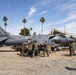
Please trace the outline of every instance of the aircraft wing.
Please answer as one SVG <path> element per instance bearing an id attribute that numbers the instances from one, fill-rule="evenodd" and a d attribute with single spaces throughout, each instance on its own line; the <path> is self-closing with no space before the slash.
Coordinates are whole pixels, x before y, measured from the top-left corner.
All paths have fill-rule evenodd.
<path id="1" fill-rule="evenodd" d="M 0 42 L 1 42 L 8 39 L 8 37 L 0 37 Z"/>

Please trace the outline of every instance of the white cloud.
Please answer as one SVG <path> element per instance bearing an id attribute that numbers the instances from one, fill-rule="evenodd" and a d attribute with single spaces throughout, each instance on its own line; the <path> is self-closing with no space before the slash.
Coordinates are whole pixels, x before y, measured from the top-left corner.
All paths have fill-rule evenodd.
<path id="1" fill-rule="evenodd" d="M 70 10 L 71 11 L 72 10 L 76 10 L 75 6 L 76 8 L 76 0 L 71 0 L 67 2 L 62 4 L 61 7 L 62 10 L 67 10 L 65 11 Z"/>
<path id="2" fill-rule="evenodd" d="M 76 10 L 76 0 L 67 0 L 65 3 L 64 0 L 59 1 L 61 0 L 59 0 L 54 9 L 56 9 L 60 11 L 61 13 L 61 11 L 66 12 L 68 12 Z"/>
<path id="3" fill-rule="evenodd" d="M 52 25 L 64 24 L 64 23 L 68 23 L 68 22 L 76 20 L 76 13 L 75 13 L 76 11 L 72 11 L 72 12 L 67 13 L 67 16 L 64 18 L 54 23 L 51 23 Z M 50 23 L 49 24 L 50 24 Z"/>
<path id="4" fill-rule="evenodd" d="M 63 20 L 59 20 L 61 21 L 56 24 L 58 24 L 65 23 L 72 20 L 76 19 L 76 14 L 71 14 L 73 15 L 70 15 L 64 19 Z"/>
<path id="5" fill-rule="evenodd" d="M 37 9 L 35 7 L 31 7 L 29 12 L 27 18 L 31 17 L 31 16 L 35 14 L 33 13 L 35 13 Z"/>
<path id="6" fill-rule="evenodd" d="M 72 15 L 76 14 L 76 10 L 72 11 L 68 13 L 69 16 Z"/>
<path id="7" fill-rule="evenodd" d="M 55 0 L 41 0 L 39 3 L 39 0 L 38 0 L 37 4 L 34 6 L 46 5 L 54 1 Z"/>
<path id="8" fill-rule="evenodd" d="M 76 30 L 76 22 L 73 22 L 66 24 L 66 29 L 71 31 Z"/>
<path id="9" fill-rule="evenodd" d="M 54 0 L 44 0 L 41 4 L 45 5 L 53 1 Z"/>
<path id="10" fill-rule="evenodd" d="M 47 11 L 43 11 L 43 12 L 38 15 L 41 15 L 45 14 L 49 11 L 46 10 Z"/>

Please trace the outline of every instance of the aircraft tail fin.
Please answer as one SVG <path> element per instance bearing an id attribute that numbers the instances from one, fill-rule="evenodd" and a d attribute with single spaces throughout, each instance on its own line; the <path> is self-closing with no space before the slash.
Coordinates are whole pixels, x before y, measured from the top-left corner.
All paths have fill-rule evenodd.
<path id="1" fill-rule="evenodd" d="M 9 33 L 5 31 L 1 26 L 0 29 L 0 37 L 7 36 L 9 35 Z"/>

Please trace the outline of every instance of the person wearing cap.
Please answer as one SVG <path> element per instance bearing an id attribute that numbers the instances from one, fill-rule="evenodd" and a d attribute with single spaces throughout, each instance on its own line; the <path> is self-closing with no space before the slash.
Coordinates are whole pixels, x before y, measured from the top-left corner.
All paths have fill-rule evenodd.
<path id="1" fill-rule="evenodd" d="M 26 54 L 28 50 L 28 43 L 26 42 L 25 41 L 22 45 L 22 56 L 26 56 Z"/>

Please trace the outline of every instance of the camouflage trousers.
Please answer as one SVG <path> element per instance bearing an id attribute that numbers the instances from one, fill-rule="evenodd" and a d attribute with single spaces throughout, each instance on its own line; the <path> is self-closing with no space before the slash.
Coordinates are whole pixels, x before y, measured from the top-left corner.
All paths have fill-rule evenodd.
<path id="1" fill-rule="evenodd" d="M 49 57 L 49 53 L 47 49 L 42 49 L 44 50 L 38 50 L 38 54 L 40 55 L 40 51 L 43 51 L 44 58 L 45 57 L 45 53 L 47 53 L 47 57 Z"/>

